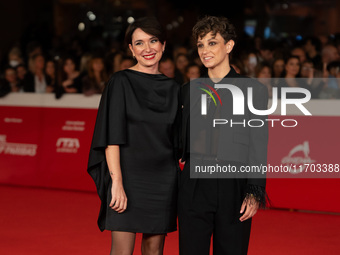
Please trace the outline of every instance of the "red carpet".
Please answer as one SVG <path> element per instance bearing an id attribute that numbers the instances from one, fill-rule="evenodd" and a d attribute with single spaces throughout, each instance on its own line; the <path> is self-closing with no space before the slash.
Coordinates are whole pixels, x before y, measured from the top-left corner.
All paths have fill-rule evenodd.
<path id="1" fill-rule="evenodd" d="M 52 255 L 56 254 L 78 255 L 109 254 L 110 246 L 110 232 L 101 233 L 97 228 L 96 221 L 99 208 L 99 199 L 92 193 L 5 186 L 0 186 L 0 202 L 1 206 L 0 215 L 0 254 L 9 255 Z M 249 255 L 293 255 L 297 254 L 320 255 L 333 255 L 340 254 L 340 219 L 339 215 L 293 212 L 278 210 L 267 210 L 258 212 L 254 219 L 249 250 Z M 174 255 L 178 254 L 177 232 L 168 235 L 165 246 L 165 255 Z M 138 235 L 134 254 L 140 255 L 140 235 Z"/>

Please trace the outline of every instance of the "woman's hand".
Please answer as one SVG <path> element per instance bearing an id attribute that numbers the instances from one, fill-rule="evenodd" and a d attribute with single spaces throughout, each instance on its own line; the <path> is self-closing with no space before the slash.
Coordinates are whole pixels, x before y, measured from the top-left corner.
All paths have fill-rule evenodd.
<path id="1" fill-rule="evenodd" d="M 127 197 L 124 190 L 123 186 L 122 181 L 117 180 L 113 180 L 112 182 L 112 186 L 111 190 L 112 198 L 109 206 L 114 210 L 118 212 L 119 213 L 121 213 L 125 211 L 127 207 Z"/>
<path id="2" fill-rule="evenodd" d="M 120 161 L 120 150 L 119 145 L 109 145 L 105 150 L 107 165 L 108 163 L 109 173 L 112 181 L 112 185 L 111 192 L 112 198 L 109 206 L 114 210 L 118 212 L 119 213 L 121 213 L 125 211 L 127 207 L 127 199 L 123 186 L 123 181 L 121 172 Z"/>
<path id="3" fill-rule="evenodd" d="M 62 85 L 65 89 L 66 88 L 69 86 L 73 84 L 73 80 L 69 79 L 65 80 L 63 83 L 62 81 Z"/>
<path id="4" fill-rule="evenodd" d="M 46 88 L 46 93 L 52 93 L 54 88 L 53 87 L 53 86 L 48 85 Z"/>
<path id="5" fill-rule="evenodd" d="M 243 213 L 246 207 L 246 209 L 245 213 L 238 219 L 242 222 L 254 216 L 256 213 L 259 207 L 259 202 L 254 198 L 256 197 L 252 196 L 248 198 L 245 198 L 242 204 L 241 208 L 240 213 Z"/>

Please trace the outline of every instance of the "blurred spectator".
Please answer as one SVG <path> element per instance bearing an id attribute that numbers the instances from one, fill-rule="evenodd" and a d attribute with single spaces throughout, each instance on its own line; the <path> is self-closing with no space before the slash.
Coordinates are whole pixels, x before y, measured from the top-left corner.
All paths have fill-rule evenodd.
<path id="1" fill-rule="evenodd" d="M 122 61 L 123 55 L 125 55 L 121 52 L 117 52 L 113 57 L 113 72 L 116 72 L 120 70 L 120 64 Z"/>
<path id="2" fill-rule="evenodd" d="M 181 45 L 175 45 L 175 46 L 173 50 L 173 59 L 177 59 L 178 55 L 181 54 L 188 55 L 188 50 L 185 46 Z"/>
<path id="3" fill-rule="evenodd" d="M 183 84 L 185 79 L 185 71 L 186 67 L 189 63 L 189 60 L 186 54 L 180 53 L 178 53 L 176 58 L 175 61 L 175 75 L 174 79 L 180 84 Z"/>
<path id="4" fill-rule="evenodd" d="M 92 57 L 92 54 L 90 53 L 85 53 L 81 56 L 80 61 L 80 66 L 79 70 L 82 77 L 83 77 L 88 74 L 87 73 L 89 68 L 89 63 Z"/>
<path id="5" fill-rule="evenodd" d="M 338 61 L 332 61 L 334 62 L 330 62 L 327 66 L 327 77 L 323 78 L 326 80 L 325 85 L 325 86 L 322 90 L 319 95 L 319 98 L 324 99 L 333 99 L 340 98 L 340 85 L 339 83 L 340 79 L 340 75 L 339 71 L 340 67 L 340 62 Z"/>
<path id="6" fill-rule="evenodd" d="M 308 85 L 304 79 L 297 79 L 300 75 L 300 66 L 301 68 L 300 60 L 298 56 L 291 55 L 286 59 L 285 66 L 284 75 L 284 79 L 280 79 L 278 86 L 279 88 L 279 98 L 281 98 L 281 88 L 284 87 L 299 87 L 304 88 L 308 90 L 310 90 L 310 86 Z M 304 97 L 304 95 L 300 93 L 296 92 L 290 92 L 287 94 L 287 98 L 300 98 Z"/>
<path id="7" fill-rule="evenodd" d="M 336 78 L 340 78 L 340 61 L 331 61 L 327 66 L 327 70 L 329 74 L 328 78 L 327 87 L 330 88 L 338 90 L 340 88 L 339 79 Z"/>
<path id="8" fill-rule="evenodd" d="M 188 64 L 189 64 L 189 60 L 187 55 L 182 53 L 178 54 L 176 58 L 175 65 L 176 69 L 178 69 L 181 73 L 185 73 L 185 70 Z"/>
<path id="9" fill-rule="evenodd" d="M 95 94 L 101 94 L 103 91 L 106 83 L 108 79 L 104 64 L 104 59 L 100 57 L 95 57 L 90 60 L 88 69 L 88 73 L 87 75 L 83 77 L 82 81 L 83 87 L 82 86 L 83 93 L 87 96 L 89 96 Z"/>
<path id="10" fill-rule="evenodd" d="M 122 70 L 127 69 L 135 65 L 136 63 L 135 59 L 129 56 L 123 56 L 121 60 L 119 70 Z"/>
<path id="11" fill-rule="evenodd" d="M 268 90 L 268 94 L 269 98 L 272 98 L 272 92 L 271 75 L 272 71 L 271 68 L 270 64 L 269 64 L 265 62 L 262 62 L 258 64 L 255 69 L 255 76 L 258 80 L 260 82 L 266 86 Z"/>
<path id="12" fill-rule="evenodd" d="M 324 48 L 329 42 L 328 36 L 326 35 L 318 35 L 318 38 L 321 44 L 321 48 Z"/>
<path id="13" fill-rule="evenodd" d="M 301 64 L 302 63 L 305 61 L 306 61 L 307 57 L 306 58 L 306 53 L 303 49 L 299 47 L 295 47 L 295 48 L 291 50 L 290 54 L 296 56 L 298 56 Z"/>
<path id="14" fill-rule="evenodd" d="M 34 56 L 38 55 L 42 55 L 43 53 L 43 51 L 40 43 L 36 41 L 32 41 L 27 44 L 26 50 L 28 62 L 28 69 L 32 72 L 31 70 L 33 62 L 32 64 L 32 61 Z"/>
<path id="15" fill-rule="evenodd" d="M 339 53 L 337 49 L 334 45 L 330 44 L 326 45 L 325 46 L 322 50 L 322 59 L 323 63 L 329 64 L 330 62 L 339 60 Z"/>
<path id="16" fill-rule="evenodd" d="M 279 58 L 275 60 L 273 64 L 272 76 L 277 78 L 282 77 L 283 77 L 284 67 L 285 69 L 285 63 L 284 59 Z"/>
<path id="17" fill-rule="evenodd" d="M 275 44 L 274 42 L 270 40 L 267 40 L 262 42 L 261 47 L 259 53 L 259 61 L 262 62 L 266 62 L 270 64 L 272 64 L 274 60 L 274 54 Z"/>
<path id="18" fill-rule="evenodd" d="M 339 53 L 337 49 L 334 45 L 328 44 L 329 45 L 325 45 L 323 49 L 321 54 L 323 66 L 324 77 L 328 77 L 329 74 L 327 69 L 327 65 L 332 62 L 334 61 L 338 61 L 339 59 Z"/>
<path id="19" fill-rule="evenodd" d="M 307 58 L 311 60 L 315 69 L 322 70 L 322 61 L 320 53 L 321 48 L 321 44 L 320 40 L 316 37 L 310 36 L 311 37 L 307 37 L 303 45 L 305 52 L 306 50 Z"/>
<path id="20" fill-rule="evenodd" d="M 17 78 L 16 71 L 16 69 L 10 66 L 6 68 L 4 74 L 4 80 L 3 78 L 0 82 L 0 97 L 6 96 L 8 93 L 13 92 L 19 92 L 20 90 L 20 84 Z"/>
<path id="21" fill-rule="evenodd" d="M 50 84 L 50 81 L 48 77 L 47 78 L 44 71 L 45 65 L 45 60 L 44 56 L 40 54 L 37 54 L 31 57 L 31 67 L 29 71 L 27 72 L 23 81 L 23 91 L 28 92 L 45 93 L 47 88 Z"/>
<path id="22" fill-rule="evenodd" d="M 306 60 L 306 61 L 302 63 L 301 68 L 301 73 L 300 71 L 301 77 L 306 81 L 304 82 L 310 85 L 310 87 L 311 95 L 313 99 L 319 98 L 319 95 L 324 86 L 324 84 L 323 80 L 319 78 L 315 78 L 315 74 L 316 70 L 314 68 L 312 60 Z"/>
<path id="23" fill-rule="evenodd" d="M 301 77 L 306 78 L 313 78 L 314 76 L 314 68 L 312 60 L 304 60 L 306 61 L 302 62 L 301 69 Z"/>
<path id="24" fill-rule="evenodd" d="M 166 76 L 170 78 L 174 78 L 175 76 L 175 66 L 174 62 L 170 57 L 166 56 L 163 55 L 162 59 L 160 60 L 159 67 L 159 71 L 165 75 Z"/>
<path id="25" fill-rule="evenodd" d="M 60 83 L 56 89 L 56 98 L 60 98 L 62 94 L 67 93 L 81 93 L 82 91 L 81 75 L 80 74 L 76 67 L 76 63 L 73 57 L 66 57 L 62 62 L 61 66 L 58 79 Z"/>
<path id="26" fill-rule="evenodd" d="M 185 71 L 185 78 L 184 83 L 189 82 L 194 79 L 199 78 L 201 75 L 200 70 L 200 66 L 195 63 L 191 63 L 187 65 Z"/>
<path id="27" fill-rule="evenodd" d="M 19 64 L 16 68 L 17 76 L 18 80 L 22 83 L 22 82 L 24 79 L 27 72 L 27 70 L 24 64 Z"/>
<path id="28" fill-rule="evenodd" d="M 285 63 L 285 67 L 284 72 L 285 70 L 285 78 L 295 78 L 299 76 L 300 70 L 300 59 L 298 56 L 290 55 L 292 56 L 288 57 Z M 292 84 L 289 86 L 293 87 L 296 86 Z"/>
<path id="29" fill-rule="evenodd" d="M 4 77 L 6 82 L 10 85 L 11 91 L 12 92 L 19 92 L 21 88 L 21 85 L 18 79 L 17 80 L 17 76 L 15 68 L 11 67 L 9 67 L 5 69 L 5 73 Z"/>
<path id="30" fill-rule="evenodd" d="M 56 85 L 56 65 L 55 61 L 50 59 L 50 60 L 47 61 L 45 67 L 45 73 L 49 80 L 49 86 L 47 86 L 46 91 L 47 92 L 54 92 Z"/>
<path id="31" fill-rule="evenodd" d="M 245 74 L 250 77 L 255 77 L 255 69 L 258 63 L 258 59 L 256 54 L 255 52 L 251 52 L 249 53 L 244 55 L 243 59 L 243 63 Z"/>
<path id="32" fill-rule="evenodd" d="M 271 78 L 271 67 L 268 63 L 264 62 L 259 63 L 256 67 L 255 72 L 255 77 L 260 78 Z"/>
<path id="33" fill-rule="evenodd" d="M 23 64 L 24 62 L 22 58 L 22 55 L 20 49 L 18 47 L 14 47 L 9 51 L 8 58 L 8 62 L 9 66 L 16 68 L 19 64 Z"/>

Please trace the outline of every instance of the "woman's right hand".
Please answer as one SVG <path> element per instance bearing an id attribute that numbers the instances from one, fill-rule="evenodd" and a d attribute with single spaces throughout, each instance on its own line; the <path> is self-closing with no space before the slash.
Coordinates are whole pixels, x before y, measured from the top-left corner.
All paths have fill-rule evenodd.
<path id="1" fill-rule="evenodd" d="M 127 197 L 124 190 L 123 186 L 122 181 L 114 181 L 113 179 L 112 184 L 111 192 L 112 196 L 112 197 L 110 205 L 109 205 L 111 208 L 119 213 L 121 213 L 125 211 L 127 207 Z"/>
<path id="2" fill-rule="evenodd" d="M 63 82 L 62 81 L 62 85 L 65 89 L 66 88 L 74 83 L 73 82 L 71 79 L 68 79 L 66 80 Z"/>

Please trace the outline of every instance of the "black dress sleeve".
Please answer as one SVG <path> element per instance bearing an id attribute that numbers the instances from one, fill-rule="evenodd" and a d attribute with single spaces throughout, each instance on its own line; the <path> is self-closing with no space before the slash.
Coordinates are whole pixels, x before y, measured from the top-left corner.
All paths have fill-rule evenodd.
<path id="1" fill-rule="evenodd" d="M 178 86 L 177 101 L 177 110 L 176 115 L 173 126 L 173 134 L 174 138 L 173 140 L 176 163 L 181 157 L 182 152 L 181 133 L 181 126 L 182 114 L 181 103 L 180 96 L 181 98 L 180 91 L 180 85 L 176 83 L 175 86 Z"/>
<path id="2" fill-rule="evenodd" d="M 125 144 L 127 139 L 126 132 L 126 121 L 124 87 L 123 80 L 113 76 L 112 77 L 103 92 L 98 110 L 96 122 L 91 146 L 90 150 L 87 170 L 94 181 L 96 186 L 97 192 L 101 200 L 101 207 L 98 221 L 98 225 L 101 231 L 104 231 L 105 223 L 107 202 L 107 191 L 111 180 L 106 161 L 105 150 L 108 145 L 120 145 Z"/>
<path id="3" fill-rule="evenodd" d="M 98 110 L 96 123 L 94 131 L 91 149 L 97 150 L 104 149 L 109 145 L 121 145 L 126 143 L 126 111 L 124 91 L 124 85 L 122 79 L 112 77 L 103 92 Z"/>

